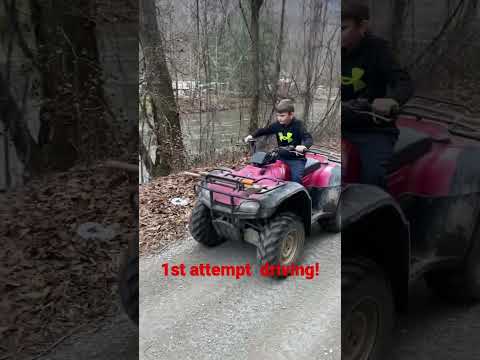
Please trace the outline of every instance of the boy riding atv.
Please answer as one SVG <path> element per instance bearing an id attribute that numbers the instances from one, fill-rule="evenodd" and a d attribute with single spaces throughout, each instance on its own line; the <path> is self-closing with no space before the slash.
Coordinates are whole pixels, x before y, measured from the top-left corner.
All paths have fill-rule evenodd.
<path id="1" fill-rule="evenodd" d="M 375 185 L 386 189 L 386 166 L 392 155 L 394 147 L 398 137 L 398 130 L 394 121 L 376 121 L 369 115 L 360 115 L 356 112 L 352 111 L 352 107 L 361 110 L 362 102 L 379 115 L 388 116 L 397 108 L 407 102 L 413 93 L 413 86 L 409 74 L 400 67 L 395 60 L 387 42 L 369 33 L 369 7 L 358 0 L 342 1 L 341 25 L 342 35 L 342 75 L 341 79 L 342 121 L 342 137 L 359 149 L 361 164 L 361 170 L 360 183 Z"/>
<path id="2" fill-rule="evenodd" d="M 193 208 L 189 224 L 190 233 L 197 242 L 209 247 L 217 246 L 227 240 L 241 241 L 254 245 L 257 249 L 257 257 L 260 264 L 286 267 L 297 264 L 301 261 L 305 240 L 311 233 L 313 225 L 317 223 L 325 224 L 329 231 L 337 231 L 338 217 L 337 210 L 341 187 L 341 165 L 338 156 L 330 151 L 312 146 L 312 136 L 305 130 L 303 124 L 293 116 L 294 107 L 290 100 L 284 100 L 277 105 L 278 122 L 266 128 L 257 130 L 253 135 L 249 135 L 245 140 L 253 143 L 253 137 L 272 134 L 276 135 L 279 146 L 267 152 L 257 150 L 252 146 L 252 155 L 248 164 L 238 169 L 221 168 L 215 169 L 201 175 L 200 180 L 195 187 L 197 202 Z"/>
<path id="3" fill-rule="evenodd" d="M 302 185 L 302 179 L 304 172 L 306 160 L 303 153 L 313 145 L 313 140 L 311 135 L 304 127 L 303 123 L 294 117 L 294 106 L 292 100 L 285 99 L 280 101 L 276 108 L 277 112 L 277 123 L 274 123 L 267 127 L 256 130 L 253 135 L 249 135 L 244 139 L 247 143 L 257 137 L 276 134 L 277 142 L 279 147 L 289 147 L 297 153 L 290 151 L 283 151 L 279 152 L 280 159 L 290 168 L 291 180 Z"/>

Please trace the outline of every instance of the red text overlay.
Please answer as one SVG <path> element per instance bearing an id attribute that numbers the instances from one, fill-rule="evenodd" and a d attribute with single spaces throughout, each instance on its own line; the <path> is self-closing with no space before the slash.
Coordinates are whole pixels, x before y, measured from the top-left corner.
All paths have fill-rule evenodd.
<path id="1" fill-rule="evenodd" d="M 163 276 L 169 277 L 189 276 L 196 277 L 229 277 L 239 279 L 246 277 L 252 277 L 254 273 L 254 266 L 248 263 L 239 265 L 215 265 L 207 263 L 195 264 L 178 264 L 162 263 Z M 303 277 L 306 279 L 311 280 L 318 276 L 320 271 L 320 267 L 319 263 L 304 265 L 274 265 L 266 263 L 266 264 L 259 266 L 260 275 L 265 277 L 284 276 L 292 276 Z"/>

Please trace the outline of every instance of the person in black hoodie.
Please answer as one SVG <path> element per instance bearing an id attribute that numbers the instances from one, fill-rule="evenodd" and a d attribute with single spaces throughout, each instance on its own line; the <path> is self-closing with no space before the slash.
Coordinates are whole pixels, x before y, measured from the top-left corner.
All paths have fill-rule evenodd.
<path id="1" fill-rule="evenodd" d="M 369 103 L 374 113 L 388 117 L 397 108 L 407 102 L 413 94 L 413 85 L 409 74 L 396 63 L 388 42 L 370 33 L 368 28 L 369 14 L 369 7 L 359 0 L 343 0 L 342 5 L 341 23 L 342 37 L 341 93 L 342 107 L 342 137 L 355 145 L 359 149 L 361 164 L 361 183 L 376 185 L 385 189 L 387 185 L 386 176 L 386 166 L 393 154 L 393 150 L 399 133 L 394 120 L 388 121 L 379 121 L 368 115 L 360 115 L 352 110 L 348 104 L 360 100 Z"/>
<path id="2" fill-rule="evenodd" d="M 253 134 L 249 135 L 245 138 L 245 142 L 261 136 L 272 135 L 276 134 L 277 142 L 279 147 L 285 147 L 292 146 L 295 151 L 301 154 L 313 145 L 313 140 L 311 135 L 305 128 L 303 122 L 295 118 L 294 113 L 294 107 L 293 102 L 289 99 L 285 99 L 280 101 L 276 107 L 277 113 L 277 122 L 272 124 L 268 127 L 257 129 Z M 299 156 L 291 152 L 286 151 L 279 153 L 280 159 L 289 166 L 291 174 L 291 181 L 301 184 L 304 171 L 306 160 L 304 156 Z"/>

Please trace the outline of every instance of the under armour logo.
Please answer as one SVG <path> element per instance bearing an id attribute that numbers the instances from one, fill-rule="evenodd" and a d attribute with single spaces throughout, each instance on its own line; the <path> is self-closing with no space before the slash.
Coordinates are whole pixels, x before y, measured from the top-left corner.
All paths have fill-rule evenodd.
<path id="1" fill-rule="evenodd" d="M 356 67 L 352 68 L 352 77 L 344 76 L 341 77 L 342 85 L 352 85 L 353 87 L 354 92 L 360 91 L 361 90 L 366 87 L 366 83 L 362 80 L 362 78 L 365 72 L 362 68 L 361 68 Z"/>
<path id="2" fill-rule="evenodd" d="M 283 135 L 283 132 L 279 132 L 278 134 L 280 141 L 287 141 L 289 143 L 293 141 L 293 133 L 291 132 L 287 132 L 287 136 Z"/>

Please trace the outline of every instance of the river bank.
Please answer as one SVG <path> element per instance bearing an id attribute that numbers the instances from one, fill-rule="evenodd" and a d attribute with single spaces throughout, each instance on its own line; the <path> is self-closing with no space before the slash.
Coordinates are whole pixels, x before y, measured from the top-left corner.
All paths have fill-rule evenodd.
<path id="1" fill-rule="evenodd" d="M 201 99 L 196 98 L 180 97 L 177 98 L 177 106 L 181 115 L 196 114 L 208 112 L 232 110 L 235 109 L 248 109 L 251 103 L 251 98 L 241 97 L 214 96 L 207 98 L 205 97 Z"/>

